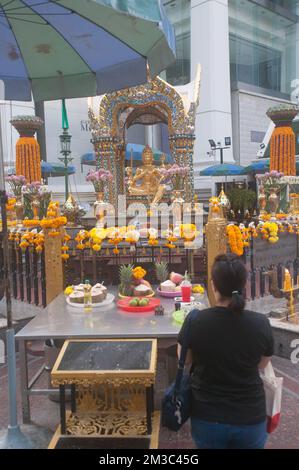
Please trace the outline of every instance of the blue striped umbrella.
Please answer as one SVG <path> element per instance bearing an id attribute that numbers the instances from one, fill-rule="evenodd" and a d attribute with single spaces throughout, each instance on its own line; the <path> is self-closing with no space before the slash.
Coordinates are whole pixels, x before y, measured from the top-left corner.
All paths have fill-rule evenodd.
<path id="1" fill-rule="evenodd" d="M 270 159 L 261 159 L 261 160 L 251 163 L 250 165 L 244 168 L 244 174 L 257 173 L 263 173 L 269 170 L 270 166 Z"/>
<path id="2" fill-rule="evenodd" d="M 238 175 L 242 175 L 244 170 L 244 167 L 234 164 L 217 164 L 219 165 L 214 165 L 205 169 L 200 172 L 200 176 L 223 176 Z"/>
<path id="3" fill-rule="evenodd" d="M 258 162 L 254 162 L 250 165 L 244 168 L 244 174 L 257 173 L 264 173 L 268 171 L 270 171 L 270 159 L 262 159 Z M 297 176 L 299 173 L 299 161 L 296 161 L 296 170 Z"/>
<path id="4" fill-rule="evenodd" d="M 133 161 L 137 162 L 141 161 L 142 157 L 142 153 L 145 147 L 144 145 L 138 144 L 128 143 L 126 146 L 126 153 L 125 158 L 128 163 L 131 159 L 131 153 L 132 151 Z M 81 165 L 96 166 L 97 163 L 96 158 L 96 154 L 92 151 L 81 156 Z M 155 161 L 160 161 L 162 154 L 166 155 L 166 163 L 171 163 L 172 159 L 171 155 L 165 154 L 161 151 L 156 149 L 152 149 L 154 156 Z"/>
<path id="5" fill-rule="evenodd" d="M 41 168 L 42 176 L 43 178 L 50 177 L 58 177 L 65 176 L 65 168 L 64 164 L 56 162 L 46 162 L 42 161 L 41 164 Z M 76 167 L 72 165 L 68 165 L 68 176 L 72 175 L 76 173 Z"/>
<path id="6" fill-rule="evenodd" d="M 82 97 L 98 95 L 147 82 L 147 66 L 152 77 L 157 75 L 175 60 L 175 47 L 174 32 L 168 21 L 161 0 L 0 0 L 0 78 L 4 83 L 5 93 L 0 98 L 8 100 L 31 101 L 31 92 L 36 102 L 56 99 Z"/>

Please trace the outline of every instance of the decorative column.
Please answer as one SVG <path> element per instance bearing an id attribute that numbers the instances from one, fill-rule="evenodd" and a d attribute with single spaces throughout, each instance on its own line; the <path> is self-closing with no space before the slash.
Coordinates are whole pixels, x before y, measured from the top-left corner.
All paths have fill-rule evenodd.
<path id="1" fill-rule="evenodd" d="M 49 231 L 47 230 L 45 234 L 45 242 L 44 246 L 46 263 L 45 264 L 46 295 L 46 303 L 47 305 L 61 293 L 63 292 L 63 263 L 61 258 L 61 254 L 62 238 L 63 234 L 62 229 L 60 229 L 61 237 L 53 237 L 55 238 L 49 236 Z"/>
<path id="2" fill-rule="evenodd" d="M 211 307 L 215 305 L 215 299 L 211 284 L 211 275 L 212 267 L 214 263 L 216 257 L 221 254 L 225 254 L 227 251 L 227 241 L 226 230 L 227 222 L 223 215 L 222 208 L 223 207 L 219 206 L 219 211 L 215 212 L 215 208 L 210 204 L 209 217 L 206 227 L 207 258 L 208 278 L 208 296 Z"/>
<path id="3" fill-rule="evenodd" d="M 92 140 L 95 150 L 97 157 L 97 168 L 102 168 L 110 171 L 114 175 L 115 179 L 111 182 L 109 182 L 108 193 L 104 195 L 104 200 L 113 204 L 116 208 L 117 200 L 117 190 L 116 173 L 117 175 L 116 167 L 116 163 L 115 152 L 116 152 L 114 139 L 113 137 L 103 136 Z"/>
<path id="4" fill-rule="evenodd" d="M 28 183 L 41 181 L 41 162 L 40 147 L 34 136 L 37 130 L 41 128 L 44 122 L 39 117 L 33 116 L 18 116 L 13 118 L 10 122 L 20 134 L 20 137 L 16 145 L 16 176 L 24 175 Z"/>
<path id="5" fill-rule="evenodd" d="M 279 106 L 268 109 L 267 115 L 274 123 L 276 126 L 272 135 L 270 145 L 270 171 L 275 170 L 283 173 L 287 176 L 296 176 L 296 157 L 295 159 L 296 149 L 295 135 L 292 126 L 292 122 L 298 113 L 299 109 L 297 105 L 279 105 Z"/>
<path id="6" fill-rule="evenodd" d="M 225 137 L 232 137 L 231 85 L 230 78 L 229 35 L 229 25 L 228 0 L 191 0 L 191 77 L 195 77 L 197 64 L 201 64 L 202 70 L 200 106 L 197 110 L 196 128 L 195 161 L 197 165 L 208 160 L 207 153 L 211 150 L 208 139 L 212 139 L 223 142 Z M 233 148 L 224 152 L 224 162 L 233 162 Z"/>
<path id="7" fill-rule="evenodd" d="M 177 165 L 184 166 L 188 166 L 190 169 L 184 195 L 185 202 L 193 202 L 194 196 L 194 173 L 193 158 L 194 144 L 195 138 L 194 134 L 177 134 L 170 136 L 170 147 L 174 160 Z"/>

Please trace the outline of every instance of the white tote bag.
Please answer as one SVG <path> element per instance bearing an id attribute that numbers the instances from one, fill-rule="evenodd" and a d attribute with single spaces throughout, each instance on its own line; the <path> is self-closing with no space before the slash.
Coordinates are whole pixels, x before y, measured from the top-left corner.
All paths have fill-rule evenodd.
<path id="1" fill-rule="evenodd" d="M 265 369 L 263 374 L 261 375 L 264 385 L 266 400 L 267 424 L 267 432 L 272 433 L 276 429 L 278 425 L 280 420 L 282 395 L 283 379 L 282 377 L 276 377 L 272 364 L 269 362 Z"/>

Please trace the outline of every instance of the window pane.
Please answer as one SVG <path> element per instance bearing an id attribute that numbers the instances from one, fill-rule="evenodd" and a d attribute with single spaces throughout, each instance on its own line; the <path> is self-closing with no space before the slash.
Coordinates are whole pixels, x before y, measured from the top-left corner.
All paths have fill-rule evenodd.
<path id="1" fill-rule="evenodd" d="M 190 82 L 190 30 L 191 26 L 190 15 L 190 0 L 164 0 L 163 3 L 168 17 L 175 29 L 176 41 L 176 53 L 177 59 L 175 63 L 166 69 L 164 77 L 167 81 L 173 85 L 183 85 Z"/>
<path id="2" fill-rule="evenodd" d="M 230 49 L 231 82 L 241 82 L 261 88 L 290 94 L 291 89 L 291 82 L 296 76 L 296 60 L 295 23 L 288 19 L 247 0 L 229 0 Z"/>

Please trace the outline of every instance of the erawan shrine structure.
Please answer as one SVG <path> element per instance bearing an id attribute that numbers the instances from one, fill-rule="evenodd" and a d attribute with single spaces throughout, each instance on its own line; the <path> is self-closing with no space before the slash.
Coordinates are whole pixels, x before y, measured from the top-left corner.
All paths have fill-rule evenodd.
<path id="1" fill-rule="evenodd" d="M 241 257 L 249 273 L 245 294 L 249 303 L 269 314 L 274 332 L 279 338 L 277 354 L 289 358 L 291 340 L 299 331 L 299 260 L 298 251 L 299 229 L 299 180 L 296 175 L 295 138 L 291 123 L 298 113 L 297 106 L 286 106 L 270 109 L 268 115 L 276 125 L 271 142 L 269 171 L 257 176 L 253 207 L 244 207 L 243 213 L 234 209 L 233 192 L 226 194 L 224 187 L 219 195 L 210 199 L 206 215 L 194 192 L 193 160 L 196 112 L 200 104 L 200 68 L 198 68 L 191 102 L 187 107 L 182 97 L 173 87 L 158 77 L 143 85 L 105 95 L 101 100 L 98 115 L 90 108 L 89 115 L 97 167 L 90 170 L 86 178 L 94 187 L 94 217 L 87 219 L 72 193 L 62 205 L 55 201 L 41 179 L 39 146 L 34 134 L 44 124 L 38 117 L 18 116 L 11 122 L 21 135 L 17 144 L 15 174 L 6 178 L 11 193 L 6 206 L 9 229 L 9 272 L 12 296 L 21 303 L 42 306 L 43 310 L 17 334 L 21 355 L 23 421 L 30 421 L 30 396 L 42 392 L 34 388 L 39 375 L 29 380 L 27 354 L 29 345 L 36 340 L 50 341 L 52 356 L 58 357 L 51 364 L 51 385 L 60 395 L 60 423 L 50 445 L 51 448 L 73 446 L 89 439 L 108 439 L 112 448 L 121 437 L 132 447 L 157 448 L 160 422 L 159 411 L 155 409 L 153 395 L 157 362 L 168 356 L 167 372 L 170 376 L 169 348 L 176 344 L 177 334 L 188 312 L 195 307 L 200 309 L 215 304 L 210 282 L 212 265 L 216 255 L 231 251 Z M 164 122 L 168 127 L 171 161 L 163 154 L 157 159 L 149 146 L 145 146 L 140 163 L 125 160 L 126 131 L 135 124 L 151 125 Z M 161 206 L 168 208 L 167 222 L 154 217 Z M 65 411 L 65 387 L 71 389 L 71 411 Z M 100 359 L 99 350 L 109 363 L 104 366 Z M 185 299 L 185 287 L 191 288 Z M 125 196 L 125 202 L 120 202 L 120 195 Z"/>
<path id="2" fill-rule="evenodd" d="M 173 163 L 179 168 L 188 168 L 188 173 L 184 183 L 184 201 L 189 202 L 193 201 L 194 191 L 193 165 L 194 135 L 196 112 L 199 102 L 200 69 L 199 68 L 195 83 L 194 97 L 188 110 L 185 109 L 183 99 L 174 88 L 158 77 L 141 86 L 107 95 L 101 101 L 98 118 L 90 109 L 89 113 L 94 145 L 99 167 L 109 171 L 115 176 L 108 184 L 109 202 L 115 205 L 117 201 L 117 194 L 126 194 L 129 201 L 142 201 L 147 204 L 160 202 L 162 199 L 171 201 L 163 183 L 165 179 L 165 162 L 160 161 L 160 168 L 153 168 L 153 156 L 150 148 L 147 148 L 143 156 L 143 167 L 133 174 L 133 161 L 130 167 L 125 168 L 125 136 L 128 129 L 135 124 L 152 125 L 162 122 L 168 126 L 169 138 L 169 144 Z"/>

